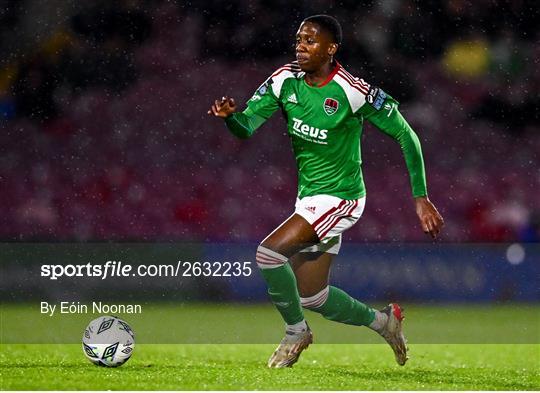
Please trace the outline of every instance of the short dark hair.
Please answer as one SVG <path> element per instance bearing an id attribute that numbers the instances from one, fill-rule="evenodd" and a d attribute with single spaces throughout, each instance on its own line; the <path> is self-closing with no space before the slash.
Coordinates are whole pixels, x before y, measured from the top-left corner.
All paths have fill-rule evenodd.
<path id="1" fill-rule="evenodd" d="M 342 29 L 338 21 L 334 17 L 327 15 L 322 14 L 320 15 L 314 15 L 306 18 L 302 22 L 308 22 L 316 24 L 322 29 L 329 33 L 332 37 L 335 42 L 340 45 L 342 41 Z"/>

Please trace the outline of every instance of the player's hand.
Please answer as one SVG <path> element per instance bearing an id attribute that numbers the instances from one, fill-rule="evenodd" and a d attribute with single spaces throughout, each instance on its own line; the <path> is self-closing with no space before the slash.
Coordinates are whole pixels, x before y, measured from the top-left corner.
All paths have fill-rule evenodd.
<path id="1" fill-rule="evenodd" d="M 236 111 L 236 105 L 234 99 L 225 96 L 220 100 L 216 100 L 207 113 L 214 116 L 222 118 L 226 118 Z"/>
<path id="2" fill-rule="evenodd" d="M 429 233 L 434 240 L 437 237 L 441 230 L 444 225 L 444 221 L 442 217 L 436 208 L 430 200 L 426 197 L 419 197 L 415 199 L 416 205 L 416 212 L 419 218 L 423 231 L 427 234 Z"/>

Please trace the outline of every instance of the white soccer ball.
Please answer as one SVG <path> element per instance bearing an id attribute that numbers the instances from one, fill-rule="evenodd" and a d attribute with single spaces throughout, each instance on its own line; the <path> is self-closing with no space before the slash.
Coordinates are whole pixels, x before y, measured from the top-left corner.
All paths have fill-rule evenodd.
<path id="1" fill-rule="evenodd" d="M 102 316 L 91 321 L 85 330 L 82 339 L 83 351 L 88 359 L 93 363 L 97 365 L 111 367 L 117 367 L 125 363 L 131 357 L 135 344 L 134 333 L 130 326 L 124 321 L 114 316 Z"/>

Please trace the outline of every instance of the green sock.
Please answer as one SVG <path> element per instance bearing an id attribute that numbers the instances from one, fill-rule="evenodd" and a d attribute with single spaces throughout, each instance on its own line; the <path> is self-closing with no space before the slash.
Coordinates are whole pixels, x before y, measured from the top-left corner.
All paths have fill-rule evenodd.
<path id="1" fill-rule="evenodd" d="M 375 317 L 375 311 L 366 305 L 353 298 L 345 292 L 338 288 L 330 286 L 327 300 L 320 307 L 310 309 L 313 311 L 321 314 L 324 318 L 341 323 L 360 326 L 362 325 L 369 326 L 373 321 Z"/>
<path id="2" fill-rule="evenodd" d="M 279 267 L 260 270 L 267 284 L 268 292 L 273 303 L 281 314 L 283 318 L 288 325 L 292 325 L 301 322 L 304 318 L 303 312 L 297 288 L 296 278 L 290 265 L 287 263 Z"/>

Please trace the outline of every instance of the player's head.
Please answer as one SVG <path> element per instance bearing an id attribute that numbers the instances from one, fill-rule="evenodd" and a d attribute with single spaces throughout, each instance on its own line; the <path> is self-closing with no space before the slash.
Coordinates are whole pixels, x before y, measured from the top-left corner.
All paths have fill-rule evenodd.
<path id="1" fill-rule="evenodd" d="M 302 70 L 309 72 L 315 71 L 328 62 L 332 61 L 342 40 L 342 30 L 338 21 L 333 17 L 326 15 L 315 15 L 304 19 L 299 28 L 296 35 L 296 54 L 298 62 Z"/>

